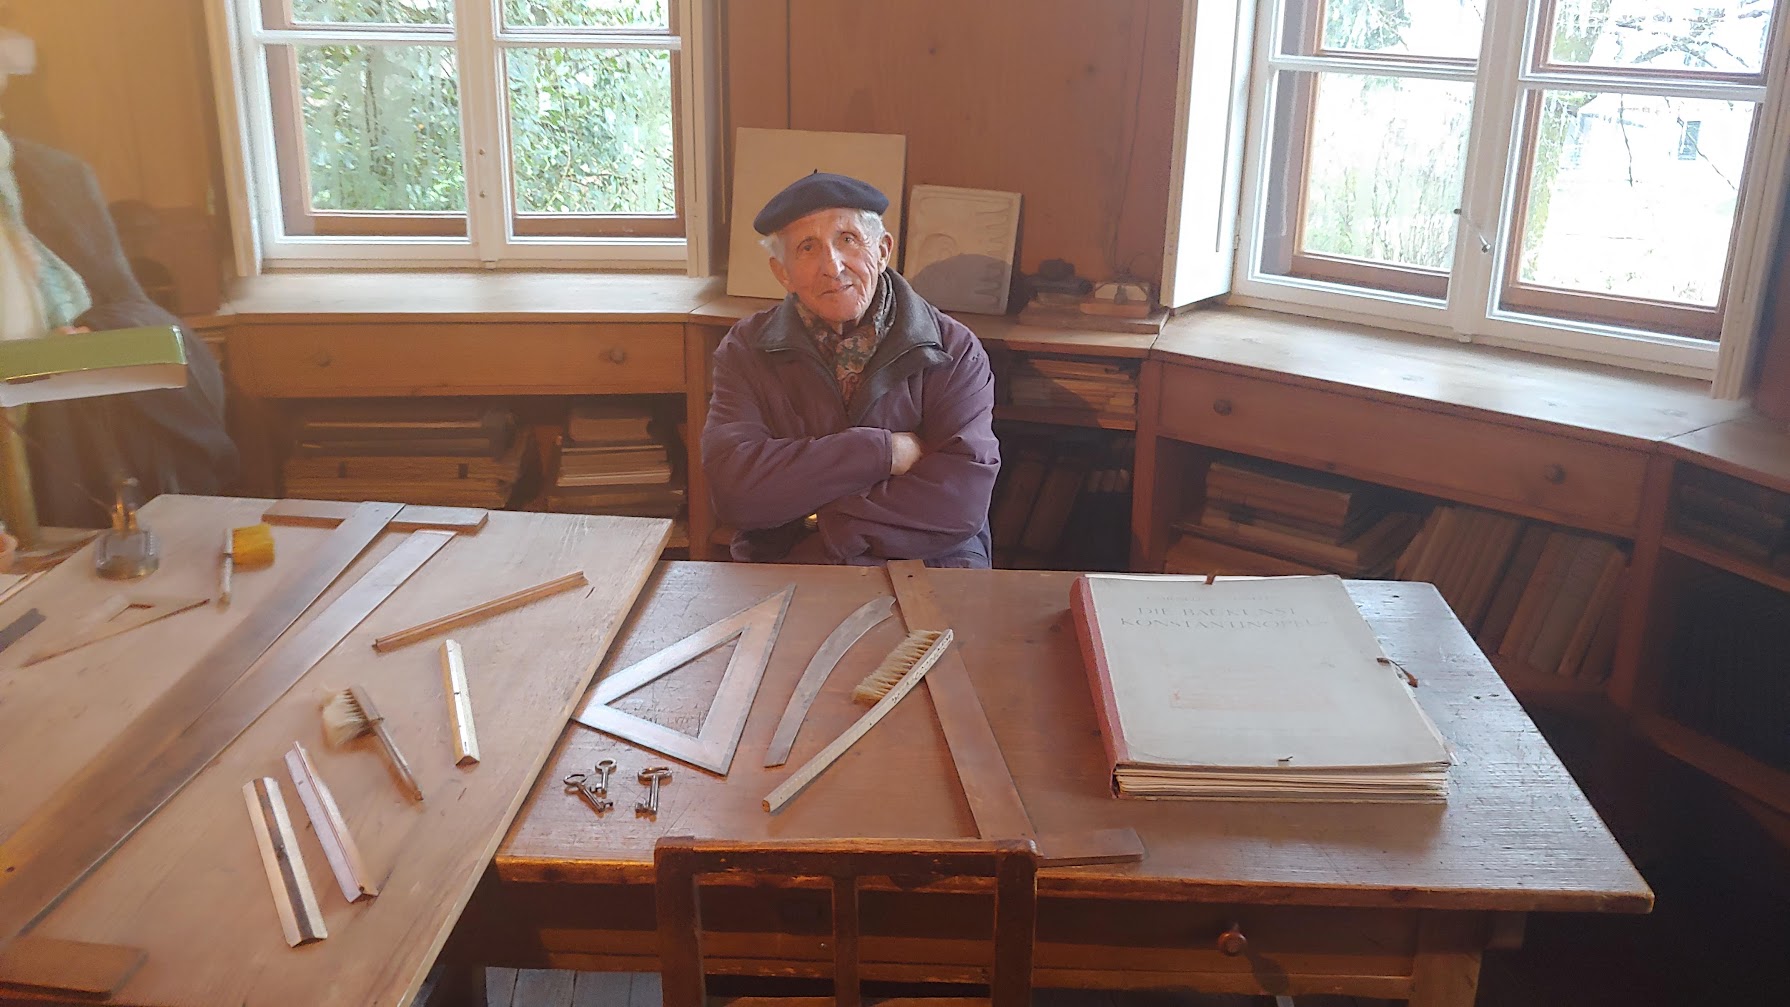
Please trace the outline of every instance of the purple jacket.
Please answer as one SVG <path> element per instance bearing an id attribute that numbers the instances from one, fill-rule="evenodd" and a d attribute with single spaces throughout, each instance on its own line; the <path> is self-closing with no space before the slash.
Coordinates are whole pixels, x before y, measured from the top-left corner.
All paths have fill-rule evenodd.
<path id="1" fill-rule="evenodd" d="M 987 356 L 972 331 L 923 300 L 899 275 L 891 273 L 896 306 L 890 330 L 866 367 L 854 401 L 846 403 L 790 300 L 738 322 L 715 353 L 712 398 L 700 449 L 718 520 L 739 530 L 731 546 L 736 560 L 870 564 L 896 558 L 920 558 L 935 566 L 989 567 L 988 506 L 999 467 L 998 443 L 991 430 L 994 386 Z M 924 443 L 925 455 L 904 475 L 891 477 L 891 431 L 914 432 Z M 818 512 L 819 533 L 804 531 L 802 518 Z"/>

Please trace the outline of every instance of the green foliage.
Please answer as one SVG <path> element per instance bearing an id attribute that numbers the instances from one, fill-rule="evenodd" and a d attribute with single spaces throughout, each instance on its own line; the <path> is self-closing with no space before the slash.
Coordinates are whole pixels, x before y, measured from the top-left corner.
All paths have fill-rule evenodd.
<path id="1" fill-rule="evenodd" d="M 667 0 L 503 0 L 505 24 L 519 26 L 620 28 L 665 27 L 667 23 Z"/>
<path id="2" fill-rule="evenodd" d="M 670 53 L 660 49 L 539 49 L 514 50 L 509 54 L 508 70 L 518 210 L 529 213 L 667 214 L 676 212 Z"/>
<path id="3" fill-rule="evenodd" d="M 1323 38 L 1326 48 L 1362 51 L 1378 51 L 1397 48 L 1402 41 L 1402 33 L 1412 25 L 1404 0 L 1330 0 L 1324 7 L 1325 22 Z"/>
<path id="4" fill-rule="evenodd" d="M 672 56 L 669 50 L 515 47 L 504 53 L 516 204 L 523 213 L 658 215 L 676 213 Z M 312 204 L 318 211 L 465 211 L 466 191 L 461 144 L 459 87 L 452 47 L 425 45 L 295 46 Z M 511 26 L 637 30 L 667 26 L 667 0 L 502 0 L 505 22 Z M 452 23 L 453 0 L 292 0 L 296 19 L 310 22 L 421 25 Z"/>
<path id="5" fill-rule="evenodd" d="M 299 68 L 302 110 L 312 204 L 318 210 L 375 211 L 465 211 L 466 199 L 460 135 L 458 86 L 453 49 L 443 46 L 342 46 L 294 46 Z"/>
<path id="6" fill-rule="evenodd" d="M 452 0 L 291 0 L 293 19 L 301 23 L 362 23 L 412 25 L 444 25 L 452 20 Z"/>

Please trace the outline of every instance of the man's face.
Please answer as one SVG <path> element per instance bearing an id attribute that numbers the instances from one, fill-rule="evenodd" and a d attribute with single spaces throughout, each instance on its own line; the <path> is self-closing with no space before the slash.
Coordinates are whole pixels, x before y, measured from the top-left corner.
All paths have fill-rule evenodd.
<path id="1" fill-rule="evenodd" d="M 858 211 L 836 208 L 818 211 L 796 220 L 781 231 L 785 259 L 771 258 L 770 267 L 777 280 L 819 318 L 837 327 L 860 319 L 875 294 L 877 280 L 893 249 L 894 238 L 886 232 L 872 243 L 860 222 Z"/>

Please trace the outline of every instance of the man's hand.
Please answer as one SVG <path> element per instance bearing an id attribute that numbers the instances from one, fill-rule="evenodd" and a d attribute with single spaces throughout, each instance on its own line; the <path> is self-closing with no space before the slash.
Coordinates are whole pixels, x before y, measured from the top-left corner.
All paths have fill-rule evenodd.
<path id="1" fill-rule="evenodd" d="M 906 432 L 891 432 L 891 476 L 905 475 L 918 460 L 925 454 L 922 443 L 916 435 Z"/>

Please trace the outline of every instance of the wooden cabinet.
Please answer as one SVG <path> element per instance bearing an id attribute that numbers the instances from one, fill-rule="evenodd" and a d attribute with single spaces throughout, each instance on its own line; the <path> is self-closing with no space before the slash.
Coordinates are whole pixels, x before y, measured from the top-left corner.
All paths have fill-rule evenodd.
<path id="1" fill-rule="evenodd" d="M 1790 506 L 1790 431 L 1761 417 L 1750 417 L 1698 430 L 1663 443 L 1656 464 L 1656 476 L 1650 485 L 1642 536 L 1627 617 L 1631 634 L 1618 658 L 1610 689 L 1611 699 L 1630 716 L 1639 733 L 1663 751 L 1727 784 L 1754 803 L 1741 805 L 1758 815 L 1775 816 L 1769 827 L 1790 828 L 1790 746 L 1783 745 L 1785 714 L 1790 710 L 1790 681 L 1784 678 L 1783 626 L 1790 621 L 1790 567 L 1780 529 L 1774 557 L 1729 528 L 1745 527 L 1747 509 L 1772 499 L 1780 513 Z M 1700 509 L 1691 515 L 1685 487 L 1708 487 L 1714 479 L 1732 487 L 1733 497 L 1714 503 L 1730 520 Z"/>
<path id="2" fill-rule="evenodd" d="M 1157 435 L 1181 441 L 1301 465 L 1517 514 L 1627 537 L 1635 533 L 1648 454 L 1486 420 L 1470 419 L 1334 392 L 1323 391 L 1174 364 L 1164 364 L 1157 413 Z"/>

